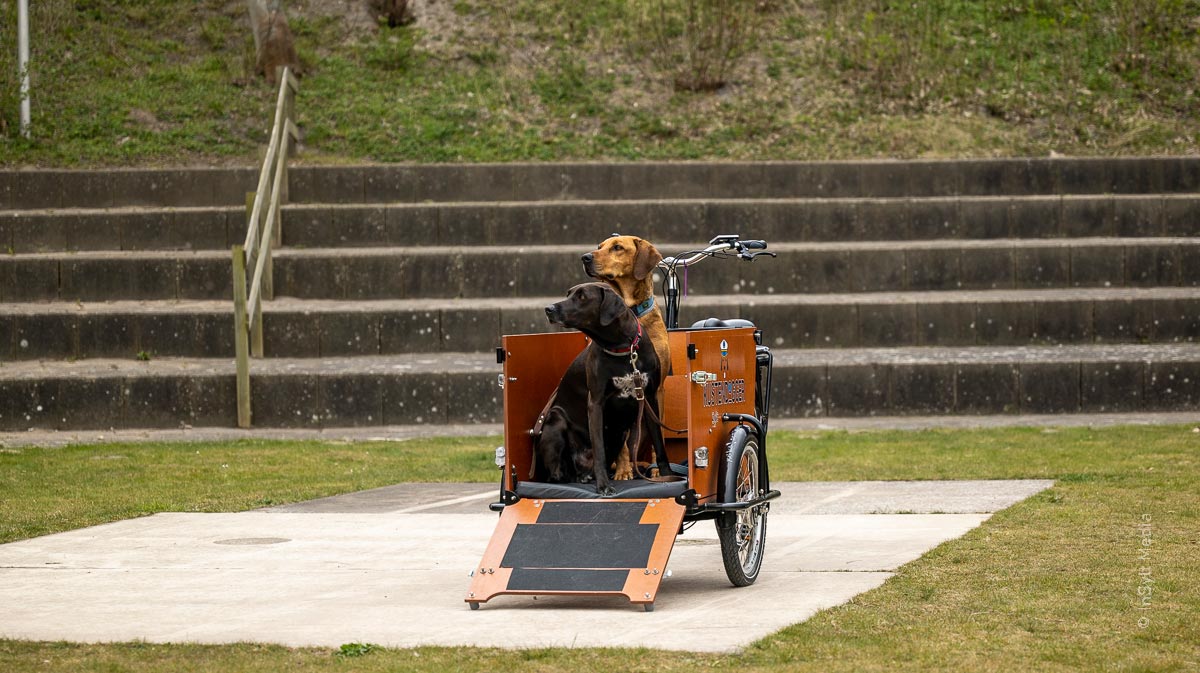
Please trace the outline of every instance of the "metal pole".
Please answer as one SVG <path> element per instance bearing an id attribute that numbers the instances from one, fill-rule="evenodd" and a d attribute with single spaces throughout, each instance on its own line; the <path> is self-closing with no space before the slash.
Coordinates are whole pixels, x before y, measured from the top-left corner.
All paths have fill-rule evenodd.
<path id="1" fill-rule="evenodd" d="M 18 64 L 20 80 L 20 134 L 26 138 L 30 138 L 30 104 L 29 93 L 30 89 L 29 74 L 29 31 L 28 0 L 18 0 Z"/>

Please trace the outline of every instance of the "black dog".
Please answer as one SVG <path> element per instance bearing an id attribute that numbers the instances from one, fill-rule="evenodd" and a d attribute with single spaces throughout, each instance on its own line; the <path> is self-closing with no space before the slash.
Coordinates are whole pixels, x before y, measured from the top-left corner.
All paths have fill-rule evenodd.
<path id="1" fill-rule="evenodd" d="M 591 339 L 590 345 L 572 362 L 559 385 L 538 444 L 538 454 L 551 476 L 565 479 L 569 472 L 583 472 L 590 462 L 598 493 L 604 496 L 616 495 L 608 473 L 608 466 L 627 445 L 634 447 L 641 442 L 629 436 L 641 418 L 637 437 L 649 432 L 660 474 L 669 474 L 670 470 L 660 429 L 648 413 L 641 413 L 640 405 L 647 404 L 657 417 L 659 413 L 657 391 L 662 382 L 660 361 L 650 340 L 643 337 L 639 321 L 618 294 L 604 283 L 586 283 L 571 288 L 565 300 L 545 307 L 550 322 L 581 330 Z M 586 435 L 588 446 L 580 441 Z"/>
<path id="2" fill-rule="evenodd" d="M 541 427 L 535 434 L 535 449 L 537 456 L 534 462 L 534 472 L 530 475 L 534 481 L 556 483 L 588 482 L 592 480 L 594 455 L 588 437 L 586 421 L 586 409 L 582 410 L 582 421 L 573 422 L 570 414 L 558 402 L 558 395 L 568 398 L 572 396 L 562 394 L 564 384 L 571 380 L 586 381 L 581 358 L 576 359 L 581 365 L 576 372 L 565 375 L 553 404 L 544 414 Z M 586 387 L 582 396 L 586 403 Z"/>

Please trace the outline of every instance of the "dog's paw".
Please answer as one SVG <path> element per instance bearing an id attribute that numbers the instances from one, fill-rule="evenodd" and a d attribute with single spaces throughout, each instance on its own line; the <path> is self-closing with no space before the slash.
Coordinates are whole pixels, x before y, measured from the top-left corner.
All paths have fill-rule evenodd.
<path id="1" fill-rule="evenodd" d="M 660 469 L 656 466 L 650 467 L 650 474 L 651 478 L 656 478 L 660 476 Z"/>
<path id="2" fill-rule="evenodd" d="M 614 465 L 614 480 L 628 480 L 633 478 L 633 466 L 629 458 L 628 449 L 623 449 L 619 453 Z"/>
<path id="3" fill-rule="evenodd" d="M 617 495 L 617 491 L 613 486 L 609 485 L 599 486 L 598 485 L 597 492 L 601 497 L 613 497 Z"/>

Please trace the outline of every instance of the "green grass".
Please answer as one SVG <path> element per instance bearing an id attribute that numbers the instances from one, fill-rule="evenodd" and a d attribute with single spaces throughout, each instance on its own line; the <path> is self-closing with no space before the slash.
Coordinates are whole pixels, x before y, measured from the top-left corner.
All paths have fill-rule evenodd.
<path id="1" fill-rule="evenodd" d="M 497 438 L 441 438 L 410 442 L 346 443 L 263 441 L 245 441 L 233 443 L 165 443 L 84 445 L 61 448 L 16 448 L 0 450 L 0 543 L 8 541 L 166 511 L 214 512 L 243 510 L 298 501 L 403 482 L 486 481 L 497 477 L 492 451 L 501 440 Z"/>
<path id="2" fill-rule="evenodd" d="M 516 651 L 464 648 L 385 649 L 351 644 L 349 657 L 339 649 L 295 649 L 247 644 L 221 646 L 128 644 L 101 645 L 0 641 L 0 660 L 7 671 L 227 671 L 231 670 L 474 671 L 794 671 L 975 670 L 982 671 L 1184 671 L 1200 666 L 1200 639 L 1194 625 L 1200 606 L 1200 435 L 1190 426 L 843 433 L 775 433 L 769 446 L 774 479 L 1054 478 L 1056 486 L 995 515 L 978 528 L 907 565 L 881 587 L 773 635 L 734 656 L 683 654 L 641 649 L 548 649 Z M 113 446 L 23 450 L 0 454 L 1 503 L 21 499 L 21 506 L 4 505 L 3 520 L 25 511 L 25 530 L 68 528 L 56 513 L 69 506 L 76 521 L 102 519 L 120 510 L 149 512 L 138 494 L 180 491 L 178 502 L 213 511 L 343 491 L 384 482 L 439 477 L 490 481 L 496 475 L 489 463 L 495 438 L 451 440 L 434 447 L 416 445 L 259 443 L 209 447 L 196 455 L 194 446 Z M 247 453 L 257 456 L 241 468 L 245 474 L 227 485 L 224 462 Z M 1139 558 L 1144 523 L 1151 539 L 1149 559 Z M 1147 611 L 1140 610 L 1139 586 L 1153 587 Z M 91 490 L 92 505 L 71 507 L 70 501 Z M 142 461 L 174 466 L 173 470 L 147 469 Z M 323 474 L 320 485 L 293 483 Z M 91 478 L 100 469 L 113 471 L 107 480 Z M 1147 567 L 1154 584 L 1145 584 L 1139 572 Z M 126 503 L 106 508 L 107 499 Z"/>
<path id="3" fill-rule="evenodd" d="M 304 74 L 298 107 L 306 161 L 496 161 L 591 159 L 795 159 L 1041 155 L 1184 154 L 1200 152 L 1200 37 L 1198 0 L 1080 0 L 1070 3 L 973 0 L 775 0 L 733 6 L 754 30 L 724 88 L 707 94 L 674 91 L 672 74 L 658 63 L 678 61 L 675 44 L 659 49 L 646 41 L 645 0 L 517 0 L 505 3 L 461 0 L 436 4 L 412 26 L 392 29 L 354 23 L 316 1 L 288 3 Z M 212 0 L 151 0 L 143 2 L 45 0 L 33 4 L 34 140 L 18 138 L 14 50 L 0 50 L 0 165 L 94 166 L 99 165 L 253 162 L 266 142 L 274 91 L 251 72 L 253 50 L 243 4 Z M 15 0 L 0 0 L 0 43 L 14 44 Z M 654 0 L 676 7 L 684 0 Z"/>

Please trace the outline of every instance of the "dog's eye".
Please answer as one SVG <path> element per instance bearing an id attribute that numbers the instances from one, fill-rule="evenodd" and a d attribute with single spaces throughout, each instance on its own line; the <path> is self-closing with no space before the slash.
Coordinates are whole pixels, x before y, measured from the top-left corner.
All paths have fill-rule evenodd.
<path id="1" fill-rule="evenodd" d="M 615 252 L 619 252 L 623 250 L 622 246 L 618 245 L 614 245 L 611 249 Z"/>

